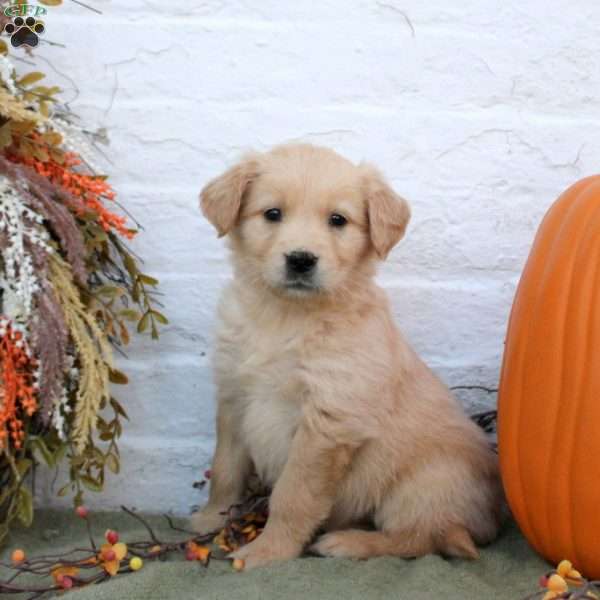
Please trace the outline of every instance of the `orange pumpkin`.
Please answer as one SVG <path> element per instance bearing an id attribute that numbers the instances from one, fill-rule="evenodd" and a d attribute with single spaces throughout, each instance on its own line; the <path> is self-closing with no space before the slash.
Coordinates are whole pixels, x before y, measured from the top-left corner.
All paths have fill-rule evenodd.
<path id="1" fill-rule="evenodd" d="M 509 322 L 498 400 L 498 438 L 501 473 L 509 504 L 522 531 L 535 549 L 554 564 L 566 557 L 588 578 L 600 579 L 600 176 L 593 176 L 580 181 L 564 192 L 547 213 L 538 231 L 517 290 Z"/>

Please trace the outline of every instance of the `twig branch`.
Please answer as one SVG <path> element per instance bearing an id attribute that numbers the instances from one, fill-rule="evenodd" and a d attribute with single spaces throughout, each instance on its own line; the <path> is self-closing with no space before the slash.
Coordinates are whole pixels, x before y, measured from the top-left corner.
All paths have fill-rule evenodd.
<path id="1" fill-rule="evenodd" d="M 73 2 L 81 6 L 98 14 L 102 15 L 104 13 L 98 9 L 87 4 L 86 4 L 80 0 L 70 0 Z"/>
<path id="2" fill-rule="evenodd" d="M 153 530 L 146 520 L 139 515 L 124 506 L 120 506 L 122 510 L 137 520 L 145 527 L 154 543 L 158 544 L 160 543 L 158 539 Z"/>
<path id="3" fill-rule="evenodd" d="M 497 393 L 499 389 L 495 388 L 490 388 L 485 386 L 479 385 L 459 385 L 457 386 L 453 386 L 449 389 L 454 390 L 479 390 L 484 391 L 488 393 Z"/>

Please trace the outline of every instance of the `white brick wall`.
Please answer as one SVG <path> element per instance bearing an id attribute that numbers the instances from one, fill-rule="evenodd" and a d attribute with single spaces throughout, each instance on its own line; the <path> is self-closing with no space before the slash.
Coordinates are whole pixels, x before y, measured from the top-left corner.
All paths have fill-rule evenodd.
<path id="1" fill-rule="evenodd" d="M 592 0 L 484 1 L 322 0 L 318 2 L 211 0 L 170 3 L 163 0 L 88 1 L 105 12 L 101 17 L 72 3 L 49 10 L 46 39 L 66 45 L 66 49 L 44 44 L 38 51 L 40 66 L 50 60 L 69 98 L 75 81 L 80 91 L 71 106 L 91 125 L 108 127 L 111 141 L 106 167 L 122 200 L 147 227 L 133 246 L 146 259 L 147 271 L 161 278 L 166 313 L 172 321 L 159 342 L 135 341 L 122 368 L 130 374 L 132 385 L 117 390 L 133 418 L 123 439 L 124 468 L 107 493 L 92 503 L 108 507 L 124 502 L 148 509 L 186 512 L 203 497 L 190 486 L 208 464 L 213 444 L 213 394 L 207 362 L 217 293 L 229 273 L 223 247 L 197 210 L 197 194 L 202 185 L 248 148 L 266 148 L 283 140 L 300 139 L 330 146 L 353 159 L 367 159 L 379 165 L 413 207 L 413 219 L 406 238 L 381 270 L 380 279 L 392 296 L 397 320 L 416 347 L 449 383 L 496 386 L 508 312 L 518 277 L 538 222 L 551 201 L 571 182 L 596 170 L 600 147 L 598 63 L 600 11 Z M 470 394 L 467 404 L 493 402 L 494 398 Z"/>

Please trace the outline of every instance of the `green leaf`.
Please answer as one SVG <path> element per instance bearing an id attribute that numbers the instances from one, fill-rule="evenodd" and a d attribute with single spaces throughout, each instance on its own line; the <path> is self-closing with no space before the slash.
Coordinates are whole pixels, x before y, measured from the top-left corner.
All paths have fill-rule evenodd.
<path id="1" fill-rule="evenodd" d="M 138 273 L 138 278 L 144 283 L 148 285 L 155 286 L 159 284 L 158 280 L 152 277 L 142 273 Z"/>
<path id="2" fill-rule="evenodd" d="M 46 444 L 42 438 L 38 437 L 31 441 L 31 445 L 34 450 L 39 454 L 47 466 L 51 467 L 55 466 L 55 459 L 53 454 L 48 448 Z"/>
<path id="3" fill-rule="evenodd" d="M 140 301 L 140 283 L 136 280 L 132 287 L 131 296 L 134 302 L 136 302 L 136 303 Z"/>
<path id="4" fill-rule="evenodd" d="M 55 148 L 50 148 L 49 152 L 51 157 L 53 161 L 59 163 L 57 164 L 63 165 L 65 161 L 64 153 L 60 150 Z M 44 115 L 47 116 L 49 115 Z"/>
<path id="5" fill-rule="evenodd" d="M 105 431 L 109 429 L 109 426 L 107 422 L 100 416 L 98 416 L 97 419 L 96 425 L 97 429 L 101 431 Z"/>
<path id="6" fill-rule="evenodd" d="M 119 333 L 123 344 L 128 345 L 130 340 L 129 332 L 127 328 L 123 322 L 119 321 L 118 323 L 119 327 Z"/>
<path id="7" fill-rule="evenodd" d="M 112 407 L 115 412 L 116 413 L 122 416 L 126 419 L 129 420 L 129 418 L 126 412 L 122 406 L 116 399 L 111 397 L 110 399 L 110 403 Z"/>
<path id="8" fill-rule="evenodd" d="M 44 78 L 46 74 L 39 72 L 31 72 L 16 81 L 17 85 L 23 86 L 27 86 L 37 82 Z"/>
<path id="9" fill-rule="evenodd" d="M 102 491 L 102 484 L 98 481 L 89 476 L 83 475 L 80 479 L 81 483 L 88 489 L 91 491 L 98 492 Z"/>
<path id="10" fill-rule="evenodd" d="M 29 459 L 23 458 L 17 462 L 17 470 L 21 479 L 23 479 L 28 472 L 32 465 L 32 461 Z"/>
<path id="11" fill-rule="evenodd" d="M 94 242 L 103 242 L 108 240 L 108 237 L 106 233 L 103 229 L 98 227 L 94 232 L 93 234 L 93 238 L 92 238 Z"/>
<path id="12" fill-rule="evenodd" d="M 133 280 L 138 273 L 138 269 L 134 259 L 130 254 L 124 253 L 123 258 L 124 265 Z"/>
<path id="13" fill-rule="evenodd" d="M 109 454 L 106 458 L 105 463 L 109 470 L 114 474 L 118 474 L 120 471 L 120 466 L 118 458 L 113 454 Z"/>
<path id="14" fill-rule="evenodd" d="M 26 487 L 22 486 L 18 490 L 17 507 L 17 516 L 21 523 L 26 527 L 30 526 L 33 520 L 33 500 L 30 492 Z"/>
<path id="15" fill-rule="evenodd" d="M 126 374 L 116 369 L 110 369 L 109 374 L 109 379 L 112 383 L 119 384 L 123 385 L 128 383 L 128 378 Z"/>
<path id="16" fill-rule="evenodd" d="M 65 496 L 68 492 L 72 484 L 71 483 L 67 483 L 60 488 L 57 493 L 57 496 L 61 497 Z"/>
<path id="17" fill-rule="evenodd" d="M 47 162 L 49 159 L 49 155 L 45 148 L 42 147 L 37 145 L 33 145 L 33 154 L 35 158 L 42 162 Z"/>
<path id="18" fill-rule="evenodd" d="M 12 143 L 12 121 L 7 121 L 0 129 L 0 150 L 8 146 Z"/>
<path id="19" fill-rule="evenodd" d="M 48 100 L 52 102 L 56 100 L 49 97 L 62 90 L 58 86 L 49 87 L 40 85 L 33 88 L 32 87 L 30 91 L 34 93 L 39 95 L 48 96 Z"/>
<path id="20" fill-rule="evenodd" d="M 121 317 L 131 321 L 137 321 L 140 317 L 140 313 L 134 309 L 123 309 L 118 313 Z"/>
<path id="21" fill-rule="evenodd" d="M 158 321 L 162 324 L 166 324 L 165 325 L 169 323 L 168 319 L 161 313 L 159 311 L 153 310 L 152 309 L 152 313 L 156 319 Z"/>
<path id="22" fill-rule="evenodd" d="M 150 323 L 151 315 L 150 311 L 147 311 L 143 316 L 139 322 L 137 328 L 138 333 L 142 333 L 147 330 L 148 327 Z"/>
<path id="23" fill-rule="evenodd" d="M 70 462 L 71 466 L 75 468 L 80 467 L 84 464 L 85 460 L 86 460 L 84 456 L 78 455 L 70 458 Z"/>
<path id="24" fill-rule="evenodd" d="M 59 465 L 60 463 L 63 459 L 66 453 L 67 449 L 67 445 L 68 444 L 62 443 L 55 449 L 54 454 L 54 459 L 55 465 Z"/>
<path id="25" fill-rule="evenodd" d="M 124 295 L 124 291 L 121 287 L 107 285 L 103 285 L 95 290 L 96 295 L 102 295 L 108 297 L 114 298 L 115 297 Z"/>

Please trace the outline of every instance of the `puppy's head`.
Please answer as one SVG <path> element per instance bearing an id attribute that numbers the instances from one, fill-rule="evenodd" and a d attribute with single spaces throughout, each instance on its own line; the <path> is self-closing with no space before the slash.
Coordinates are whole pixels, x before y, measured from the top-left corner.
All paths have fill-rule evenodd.
<path id="1" fill-rule="evenodd" d="M 385 258 L 391 249 L 402 237 L 410 217 L 409 205 L 390 188 L 375 168 L 362 164 L 357 166 L 330 150 L 305 144 L 283 145 L 266 154 L 251 154 L 220 176 L 208 183 L 201 193 L 201 210 L 221 236 L 230 235 L 237 272 L 257 283 L 282 293 L 293 296 L 332 292 L 359 280 L 359 275 L 371 274 L 373 261 Z"/>

